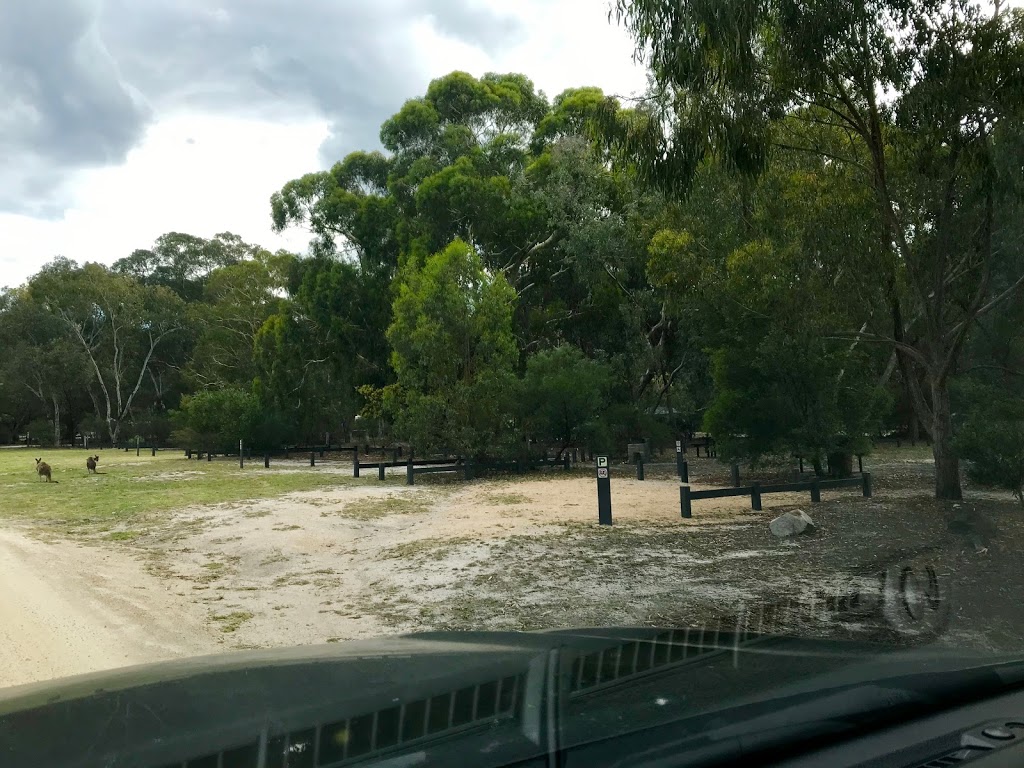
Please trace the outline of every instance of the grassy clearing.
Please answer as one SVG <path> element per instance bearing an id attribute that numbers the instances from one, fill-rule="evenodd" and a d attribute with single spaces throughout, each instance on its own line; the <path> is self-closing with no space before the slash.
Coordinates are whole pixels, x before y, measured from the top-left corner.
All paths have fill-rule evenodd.
<path id="1" fill-rule="evenodd" d="M 241 470 L 233 460 L 189 461 L 178 451 L 160 452 L 155 458 L 145 454 L 136 458 L 134 452 L 100 450 L 99 475 L 87 474 L 85 462 L 90 450 L 0 449 L 0 495 L 4 500 L 0 513 L 5 518 L 80 525 L 124 524 L 139 516 L 196 506 L 276 497 L 287 493 L 352 483 L 349 478 L 313 468 L 289 467 L 288 471 L 266 470 L 258 463 Z M 42 482 L 35 473 L 34 460 L 38 456 L 52 466 L 54 483 Z"/>
<path id="2" fill-rule="evenodd" d="M 400 494 L 379 498 L 365 498 L 346 503 L 339 509 L 321 513 L 322 516 L 338 516 L 358 520 L 371 520 L 398 514 L 414 514 L 428 512 L 437 499 L 432 495 L 423 494 L 409 495 Z"/>
<path id="3" fill-rule="evenodd" d="M 486 495 L 482 498 L 485 503 L 497 506 L 505 506 L 522 504 L 530 502 L 530 498 L 520 493 L 491 493 Z"/>
<path id="4" fill-rule="evenodd" d="M 474 542 L 472 537 L 463 536 L 459 537 L 437 537 L 420 539 L 393 546 L 382 550 L 379 556 L 382 559 L 413 560 L 417 559 L 434 560 L 442 560 L 463 545 Z"/>
<path id="5" fill-rule="evenodd" d="M 247 621 L 251 620 L 254 616 L 253 612 L 243 611 L 237 611 L 231 613 L 212 616 L 212 619 L 218 623 L 221 631 L 225 633 L 231 633 L 235 632 Z"/>

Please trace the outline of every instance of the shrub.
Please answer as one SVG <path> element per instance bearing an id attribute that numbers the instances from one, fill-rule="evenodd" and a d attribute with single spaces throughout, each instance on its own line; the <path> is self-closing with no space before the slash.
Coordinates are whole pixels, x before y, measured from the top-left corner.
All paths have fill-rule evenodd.
<path id="1" fill-rule="evenodd" d="M 961 458 L 966 460 L 968 477 L 975 482 L 1011 491 L 1024 507 L 1024 402 L 1020 398 L 1009 396 L 1002 390 L 991 387 L 974 387 L 968 392 L 966 415 L 961 423 L 955 443 Z"/>

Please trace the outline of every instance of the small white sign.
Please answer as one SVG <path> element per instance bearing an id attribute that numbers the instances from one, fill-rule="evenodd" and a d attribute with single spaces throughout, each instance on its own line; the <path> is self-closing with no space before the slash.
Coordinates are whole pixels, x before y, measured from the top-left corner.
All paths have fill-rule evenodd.
<path id="1" fill-rule="evenodd" d="M 609 475 L 609 469 L 606 467 L 598 468 L 598 475 L 597 475 L 599 479 L 608 479 Z"/>
<path id="2" fill-rule="evenodd" d="M 604 456 L 597 456 L 597 467 L 608 467 L 608 457 Z"/>
<path id="3" fill-rule="evenodd" d="M 676 446 L 676 452 L 678 453 L 682 451 L 682 441 L 677 440 L 675 444 Z"/>

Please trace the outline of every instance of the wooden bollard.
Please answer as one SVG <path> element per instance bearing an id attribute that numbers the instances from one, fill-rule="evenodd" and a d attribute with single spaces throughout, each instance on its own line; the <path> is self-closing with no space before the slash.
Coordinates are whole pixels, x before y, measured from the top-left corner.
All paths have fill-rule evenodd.
<path id="1" fill-rule="evenodd" d="M 688 519 L 692 517 L 692 508 L 690 496 L 690 487 L 684 484 L 680 486 L 680 499 L 681 517 L 684 519 Z"/>

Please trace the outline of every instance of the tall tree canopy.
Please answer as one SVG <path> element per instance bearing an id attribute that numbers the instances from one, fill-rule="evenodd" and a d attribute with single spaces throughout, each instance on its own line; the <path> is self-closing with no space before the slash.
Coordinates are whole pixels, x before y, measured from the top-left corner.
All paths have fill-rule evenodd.
<path id="1" fill-rule="evenodd" d="M 371 420 L 381 439 L 407 440 L 416 451 L 456 452 L 467 456 L 522 455 L 536 442 L 557 451 L 581 444 L 613 452 L 638 439 L 670 440 L 701 425 L 717 438 L 724 458 L 749 462 L 795 454 L 842 472 L 877 430 L 923 428 L 934 440 L 937 495 L 959 497 L 958 450 L 976 475 L 997 447 L 1000 484 L 1019 488 L 1019 397 L 1024 391 L 1024 250 L 1024 90 L 1021 13 L 1002 10 L 993 15 L 965 1 L 919 4 L 882 0 L 851 6 L 832 0 L 810 6 L 789 1 L 615 0 L 613 15 L 629 28 L 652 69 L 650 92 L 630 107 L 592 87 L 571 88 L 549 99 L 525 75 L 449 73 L 403 104 L 381 126 L 382 151 L 354 151 L 330 168 L 287 182 L 269 201 L 273 228 L 305 228 L 313 234 L 308 254 L 271 253 L 226 232 L 209 239 L 173 232 L 107 267 L 56 260 L 18 289 L 0 293 L 0 440 L 30 432 L 64 442 L 78 431 L 230 446 L 240 438 L 265 448 L 351 436 Z M 1001 439 L 985 441 L 986 423 L 999 422 Z"/>
<path id="2" fill-rule="evenodd" d="M 875 277 L 889 305 L 885 318 L 875 317 L 867 328 L 835 329 L 893 345 L 914 407 L 934 437 L 937 497 L 956 499 L 961 495 L 957 456 L 954 450 L 949 385 L 977 319 L 1019 291 L 1024 276 L 999 289 L 992 281 L 1006 252 L 997 247 L 1007 211 L 1019 205 L 1021 167 L 998 162 L 1003 135 L 1024 115 L 1024 13 L 998 6 L 995 13 L 970 0 L 914 2 L 877 0 L 852 4 L 835 0 L 809 4 L 788 0 L 745 0 L 724 4 L 699 0 L 616 0 L 613 13 L 636 38 L 638 56 L 647 57 L 659 89 L 651 118 L 613 126 L 616 144 L 638 160 L 647 178 L 676 193 L 686 190 L 704 160 L 713 156 L 741 172 L 762 174 L 779 152 L 807 153 L 845 167 L 874 198 L 880 244 L 891 256 Z M 828 129 L 825 139 L 811 125 Z"/>

